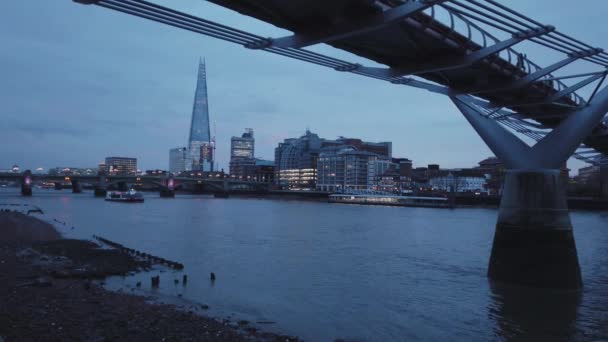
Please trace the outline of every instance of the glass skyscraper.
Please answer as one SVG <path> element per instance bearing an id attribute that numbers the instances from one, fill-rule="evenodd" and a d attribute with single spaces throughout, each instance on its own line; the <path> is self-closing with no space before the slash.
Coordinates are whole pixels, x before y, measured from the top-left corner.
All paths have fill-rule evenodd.
<path id="1" fill-rule="evenodd" d="M 199 63 L 198 77 L 193 107 L 190 132 L 185 167 L 187 171 L 213 171 L 213 152 L 213 143 L 211 139 L 210 130 L 208 100 L 205 63 L 202 59 Z"/>

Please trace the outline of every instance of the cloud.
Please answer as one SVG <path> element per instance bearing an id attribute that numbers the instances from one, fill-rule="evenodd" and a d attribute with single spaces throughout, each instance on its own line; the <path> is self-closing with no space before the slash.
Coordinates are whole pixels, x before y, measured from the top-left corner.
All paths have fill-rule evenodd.
<path id="1" fill-rule="evenodd" d="M 65 136 L 75 138 L 83 138 L 90 135 L 90 128 L 77 127 L 77 126 L 71 123 L 58 120 L 56 121 L 45 121 L 35 120 L 29 121 L 13 120 L 5 123 L 7 124 L 2 126 L 4 130 L 16 131 L 32 135 L 36 137 L 55 136 Z"/>

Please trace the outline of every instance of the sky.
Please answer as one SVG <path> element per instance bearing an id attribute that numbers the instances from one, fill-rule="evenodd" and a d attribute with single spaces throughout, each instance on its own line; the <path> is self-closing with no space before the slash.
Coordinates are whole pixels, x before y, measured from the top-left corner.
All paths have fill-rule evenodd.
<path id="1" fill-rule="evenodd" d="M 411 158 L 417 167 L 436 162 L 446 168 L 471 167 L 492 154 L 447 97 L 415 89 L 332 70 L 260 51 L 249 50 L 237 45 L 130 16 L 99 7 L 78 5 L 70 0 L 21 0 L 0 2 L 0 170 L 16 163 L 23 168 L 94 167 L 107 156 L 137 157 L 139 169 L 168 169 L 169 148 L 186 146 L 188 136 L 199 57 L 205 58 L 207 65 L 210 117 L 217 144 L 217 163 L 227 170 L 231 136 L 241 135 L 245 128 L 254 128 L 256 142 L 256 157 L 273 160 L 275 146 L 283 139 L 302 135 L 307 128 L 325 138 L 332 139 L 340 136 L 355 137 L 371 141 L 393 141 L 393 156 Z M 511 0 L 503 3 L 590 44 L 602 47 L 608 30 L 605 24 L 608 2 L 597 0 L 578 1 L 564 0 Z M 281 37 L 288 32 L 201 0 L 155 0 L 161 4 L 267 37 Z M 317 46 L 313 50 L 369 65 L 374 64 L 326 46 Z M 550 62 L 550 56 L 540 55 L 534 60 L 542 65 Z M 573 170 L 584 165 L 579 161 L 568 164 Z"/>

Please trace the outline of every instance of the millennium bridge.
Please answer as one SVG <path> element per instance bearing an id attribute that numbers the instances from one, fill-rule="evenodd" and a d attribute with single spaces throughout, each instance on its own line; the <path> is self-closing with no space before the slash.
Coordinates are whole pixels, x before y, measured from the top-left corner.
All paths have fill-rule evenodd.
<path id="1" fill-rule="evenodd" d="M 577 254 L 563 186 L 559 180 L 559 168 L 572 156 L 594 165 L 608 166 L 608 124 L 604 115 L 608 112 L 608 88 L 602 87 L 607 74 L 608 54 L 599 47 L 593 46 L 493 0 L 208 0 L 216 4 L 293 32 L 285 37 L 264 37 L 142 0 L 72 0 L 77 3 L 101 7 L 259 50 L 315 64 L 340 72 L 350 73 L 398 85 L 419 88 L 448 97 L 489 147 L 508 167 L 487 276 L 496 281 L 548 288 L 579 289 L 582 284 Z M 318 44 L 326 44 L 383 66 L 366 66 L 314 52 L 305 47 Z M 543 49 L 547 56 L 561 56 L 551 65 L 538 65 L 520 47 L 533 45 L 536 50 Z M 578 70 L 573 75 L 563 70 Z"/>

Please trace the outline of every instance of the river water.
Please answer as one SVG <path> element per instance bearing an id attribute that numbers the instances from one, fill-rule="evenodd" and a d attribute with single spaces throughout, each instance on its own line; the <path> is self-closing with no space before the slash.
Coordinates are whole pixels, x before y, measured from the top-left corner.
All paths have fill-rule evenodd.
<path id="1" fill-rule="evenodd" d="M 50 190 L 36 190 L 31 198 L 20 197 L 16 189 L 0 191 L 0 203 L 27 203 L 41 207 L 47 218 L 67 222 L 59 228 L 70 237 L 89 238 L 94 233 L 130 247 L 185 264 L 189 281 L 186 286 L 173 284 L 173 279 L 181 278 L 182 272 L 155 270 L 145 274 L 111 280 L 109 287 L 132 290 L 136 281 L 145 279 L 139 293 L 170 297 L 180 294 L 183 301 L 210 305 L 210 315 L 276 323 L 257 325 L 265 329 L 299 336 L 310 341 L 332 341 L 339 338 L 356 341 L 571 341 L 594 341 L 608 338 L 608 212 L 571 212 L 584 283 L 582 293 L 553 293 L 545 291 L 498 286 L 489 282 L 485 276 L 498 211 L 489 209 L 437 209 L 347 205 L 300 201 L 179 196 L 174 199 L 160 199 L 157 194 L 146 194 L 145 204 L 129 204 L 106 202 L 87 192 L 80 194 Z M 161 274 L 161 286 L 157 291 L 149 288 L 149 276 Z M 218 280 L 210 283 L 209 272 L 214 272 Z"/>

